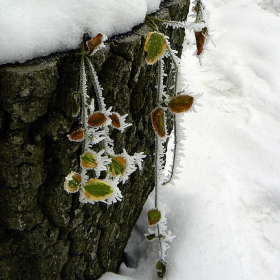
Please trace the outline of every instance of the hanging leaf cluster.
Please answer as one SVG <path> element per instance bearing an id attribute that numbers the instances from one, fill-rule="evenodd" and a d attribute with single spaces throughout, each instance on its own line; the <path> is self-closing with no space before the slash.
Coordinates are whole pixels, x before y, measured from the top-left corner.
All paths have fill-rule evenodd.
<path id="1" fill-rule="evenodd" d="M 183 89 L 179 83 L 180 69 L 180 60 L 177 56 L 175 51 L 172 50 L 166 36 L 158 31 L 158 27 L 156 23 L 164 24 L 176 28 L 190 28 L 194 30 L 197 48 L 196 55 L 199 56 L 203 53 L 208 36 L 208 31 L 205 20 L 205 13 L 204 6 L 200 0 L 194 0 L 194 11 L 196 19 L 195 23 L 176 22 L 160 20 L 147 16 L 146 23 L 152 27 L 154 31 L 148 33 L 145 40 L 144 49 L 146 55 L 145 59 L 148 65 L 158 63 L 157 103 L 158 105 L 151 113 L 151 120 L 152 126 L 155 132 L 155 191 L 155 208 L 147 211 L 149 229 L 149 233 L 145 235 L 146 240 L 151 241 L 158 239 L 160 259 L 156 264 L 157 274 L 159 278 L 163 278 L 166 272 L 165 252 L 169 247 L 168 243 L 174 238 L 169 230 L 167 232 L 166 219 L 163 212 L 158 209 L 158 190 L 164 185 L 171 181 L 174 175 L 174 168 L 177 155 L 176 143 L 178 143 L 177 116 L 183 113 L 191 111 L 195 111 L 194 105 L 200 105 L 195 101 L 200 95 L 196 95 L 187 92 L 187 89 Z M 171 167 L 171 171 L 167 179 L 163 173 L 165 162 L 165 149 L 167 136 L 166 123 L 169 121 L 166 116 L 173 116 L 174 132 L 174 149 L 173 162 Z M 164 72 L 164 63 L 167 57 L 171 63 L 171 68 L 169 80 L 173 80 L 173 86 L 167 85 Z M 170 114 L 165 114 L 167 110 Z"/>
<path id="2" fill-rule="evenodd" d="M 71 172 L 66 176 L 64 187 L 67 192 L 72 193 L 80 191 L 80 201 L 94 203 L 100 201 L 108 203 L 115 202 L 122 199 L 121 193 L 117 186 L 118 182 L 124 182 L 128 179 L 129 175 L 137 169 L 136 165 L 141 169 L 141 163 L 144 157 L 143 153 L 137 153 L 132 156 L 128 155 L 124 149 L 123 153 L 119 155 L 115 155 L 114 150 L 114 142 L 110 137 L 110 129 L 116 129 L 122 132 L 132 124 L 125 123 L 126 116 L 121 116 L 116 112 L 111 112 L 112 108 L 107 109 L 102 94 L 102 89 L 99 83 L 97 75 L 88 55 L 93 55 L 96 51 L 102 47 L 105 36 L 101 33 L 85 43 L 89 49 L 85 51 L 82 43 L 82 52 L 80 72 L 80 89 L 72 94 L 73 113 L 73 117 L 80 116 L 80 127 L 69 134 L 68 139 L 74 142 L 82 142 L 82 153 L 80 156 L 80 168 L 79 172 Z M 86 73 L 85 62 L 86 62 L 97 95 L 96 98 L 99 110 L 95 112 L 94 98 L 90 98 L 87 93 L 87 77 Z M 93 148 L 97 143 L 102 143 L 103 150 L 96 152 Z M 103 179 L 99 179 L 102 171 L 106 172 L 107 176 Z M 93 170 L 96 176 L 91 178 Z"/>

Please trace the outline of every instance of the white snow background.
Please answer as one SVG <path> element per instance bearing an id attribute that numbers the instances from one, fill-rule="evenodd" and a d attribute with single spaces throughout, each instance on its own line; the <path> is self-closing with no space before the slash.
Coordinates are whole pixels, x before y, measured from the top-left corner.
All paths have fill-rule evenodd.
<path id="1" fill-rule="evenodd" d="M 0 0 L 0 64 L 18 62 L 22 63 L 28 59 L 36 57 L 45 56 L 58 51 L 64 51 L 79 48 L 84 33 L 87 32 L 93 37 L 99 33 L 104 33 L 109 37 L 113 35 L 129 31 L 133 28 L 132 27 L 143 22 L 147 13 L 155 12 L 158 8 L 161 0 L 87 0 Z"/>
<path id="2" fill-rule="evenodd" d="M 185 121 L 186 135 L 182 173 L 176 185 L 165 186 L 160 192 L 160 198 L 165 205 L 168 226 L 176 237 L 167 253 L 167 269 L 166 280 L 280 280 L 280 15 L 280 0 L 203 0 L 211 16 L 210 25 L 216 48 L 210 43 L 204 55 L 202 68 L 194 54 L 194 38 L 192 33 L 188 33 L 183 58 L 181 63 L 191 91 L 205 93 L 199 101 L 204 107 L 197 107 L 198 112 L 184 115 Z M 92 1 L 87 0 L 79 1 L 70 0 L 64 1 L 0 0 L 0 64 L 17 61 L 22 62 L 33 57 L 49 54 L 54 51 L 77 48 L 84 32 L 96 33 L 103 32 L 110 35 L 127 31 L 134 25 L 143 21 L 146 13 L 156 10 L 160 1 L 150 0 L 119 0 L 117 5 L 114 0 Z M 159 257 L 157 243 L 144 241 L 144 235 L 147 231 L 146 211 L 153 206 L 152 196 L 147 202 L 126 249 L 130 269 L 122 264 L 118 275 L 111 273 L 104 274 L 99 280 L 157 280 L 155 265 Z"/>
<path id="3" fill-rule="evenodd" d="M 198 113 L 189 113 L 184 116 L 185 121 L 186 135 L 182 173 L 175 186 L 167 185 L 160 193 L 160 198 L 166 206 L 168 226 L 176 237 L 167 253 L 167 269 L 166 280 L 280 280 L 280 47 L 280 2 L 276 0 L 272 1 L 244 0 L 203 0 L 210 14 L 210 25 L 216 48 L 210 43 L 204 55 L 202 68 L 193 54 L 194 35 L 188 32 L 183 58 L 181 64 L 191 91 L 205 94 L 198 100 L 204 107 L 197 107 Z M 143 234 L 147 232 L 146 211 L 153 207 L 153 201 L 151 196 L 134 230 L 126 250 L 131 268 L 122 265 L 118 275 L 107 273 L 100 280 L 157 280 L 155 264 L 158 259 L 158 244 L 144 241 Z"/>

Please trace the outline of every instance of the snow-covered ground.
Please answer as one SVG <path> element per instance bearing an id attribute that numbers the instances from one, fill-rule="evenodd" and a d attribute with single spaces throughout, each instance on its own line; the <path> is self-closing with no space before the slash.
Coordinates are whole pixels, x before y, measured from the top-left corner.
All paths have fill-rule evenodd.
<path id="1" fill-rule="evenodd" d="M 167 253 L 168 271 L 165 280 L 280 280 L 280 47 L 280 0 L 204 0 L 211 15 L 210 23 L 216 47 L 208 45 L 209 50 L 204 54 L 203 67 L 199 66 L 197 58 L 192 56 L 193 50 L 186 48 L 182 62 L 183 70 L 192 92 L 205 92 L 200 101 L 204 107 L 197 107 L 198 113 L 191 113 L 184 115 L 187 138 L 185 142 L 185 157 L 181 162 L 184 167 L 176 186 L 166 186 L 160 193 L 161 201 L 166 205 L 168 225 L 176 237 Z M 154 205 L 151 198 L 147 203 L 126 250 L 129 258 L 129 264 L 135 269 L 127 269 L 123 263 L 119 276 L 108 272 L 100 280 L 138 280 L 157 279 L 154 266 L 158 258 L 158 244 L 145 241 L 143 235 L 147 231 L 146 218 L 146 211 Z M 188 34 L 189 41 L 191 41 L 192 34 Z"/>

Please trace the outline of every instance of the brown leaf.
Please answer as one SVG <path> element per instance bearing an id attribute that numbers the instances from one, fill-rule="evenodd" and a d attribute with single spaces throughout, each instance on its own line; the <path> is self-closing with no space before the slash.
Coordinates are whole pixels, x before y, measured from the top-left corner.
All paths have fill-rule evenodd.
<path id="1" fill-rule="evenodd" d="M 80 128 L 79 129 L 73 132 L 69 135 L 68 136 L 69 140 L 79 142 L 83 140 L 84 138 L 84 130 Z"/>
<path id="2" fill-rule="evenodd" d="M 93 127 L 97 127 L 103 125 L 107 119 L 105 115 L 102 113 L 100 112 L 96 112 L 94 113 L 90 116 L 88 120 L 88 124 Z"/>
<path id="3" fill-rule="evenodd" d="M 87 44 L 88 49 L 87 53 L 88 55 L 92 53 L 94 49 L 102 43 L 102 41 L 103 35 L 100 33 L 98 34 L 90 40 L 88 41 L 86 41 L 86 46 Z"/>
<path id="4" fill-rule="evenodd" d="M 166 133 L 165 130 L 165 118 L 164 109 L 162 108 L 157 108 L 153 110 L 151 114 L 152 124 L 155 131 L 158 135 L 160 137 L 164 137 Z"/>
<path id="5" fill-rule="evenodd" d="M 112 120 L 112 126 L 116 128 L 120 128 L 120 125 L 121 127 L 119 116 L 118 118 L 117 114 L 113 113 L 110 115 L 109 114 L 109 118 Z"/>
<path id="6" fill-rule="evenodd" d="M 208 32 L 206 27 L 205 27 L 201 30 L 203 31 L 195 31 L 196 42 L 197 50 L 197 55 L 200 55 L 202 53 L 205 41 L 205 39 L 208 35 Z"/>
<path id="7" fill-rule="evenodd" d="M 179 95 L 173 96 L 170 100 L 168 104 L 169 110 L 174 113 L 180 113 L 188 111 L 191 107 L 193 103 L 194 99 L 193 97 L 185 94 L 186 95 Z"/>

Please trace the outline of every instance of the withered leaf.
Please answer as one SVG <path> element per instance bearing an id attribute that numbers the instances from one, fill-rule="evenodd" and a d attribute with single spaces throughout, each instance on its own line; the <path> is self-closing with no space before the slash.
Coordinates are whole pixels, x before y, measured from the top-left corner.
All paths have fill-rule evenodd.
<path id="1" fill-rule="evenodd" d="M 180 113 L 188 111 L 192 106 L 194 99 L 193 97 L 185 94 L 186 95 L 177 95 L 172 97 L 169 102 L 168 105 L 169 110 L 174 113 Z"/>
<path id="2" fill-rule="evenodd" d="M 206 27 L 205 27 L 201 30 L 203 31 L 195 31 L 196 44 L 197 48 L 197 55 L 199 55 L 203 52 L 204 42 L 205 44 L 205 39 L 208 35 L 208 31 Z"/>
<path id="3" fill-rule="evenodd" d="M 83 140 L 84 138 L 84 130 L 80 128 L 76 130 L 69 135 L 68 136 L 69 140 L 79 142 Z"/>
<path id="4" fill-rule="evenodd" d="M 112 113 L 113 114 L 109 115 L 109 117 L 112 121 L 112 126 L 116 128 L 120 128 L 121 125 L 119 117 L 116 115 L 118 114 Z"/>
<path id="5" fill-rule="evenodd" d="M 166 133 L 165 130 L 165 118 L 164 109 L 159 107 L 155 109 L 154 109 L 151 114 L 152 124 L 155 131 L 159 137 L 164 137 Z"/>
<path id="6" fill-rule="evenodd" d="M 85 42 L 87 43 L 86 44 L 88 48 L 87 54 L 89 55 L 93 52 L 95 48 L 101 44 L 102 42 L 103 35 L 100 33 L 98 34 L 90 40 Z"/>
<path id="7" fill-rule="evenodd" d="M 98 127 L 104 124 L 107 119 L 105 115 L 103 113 L 99 112 L 96 112 L 94 113 L 90 116 L 88 120 L 88 124 L 93 127 Z"/>

